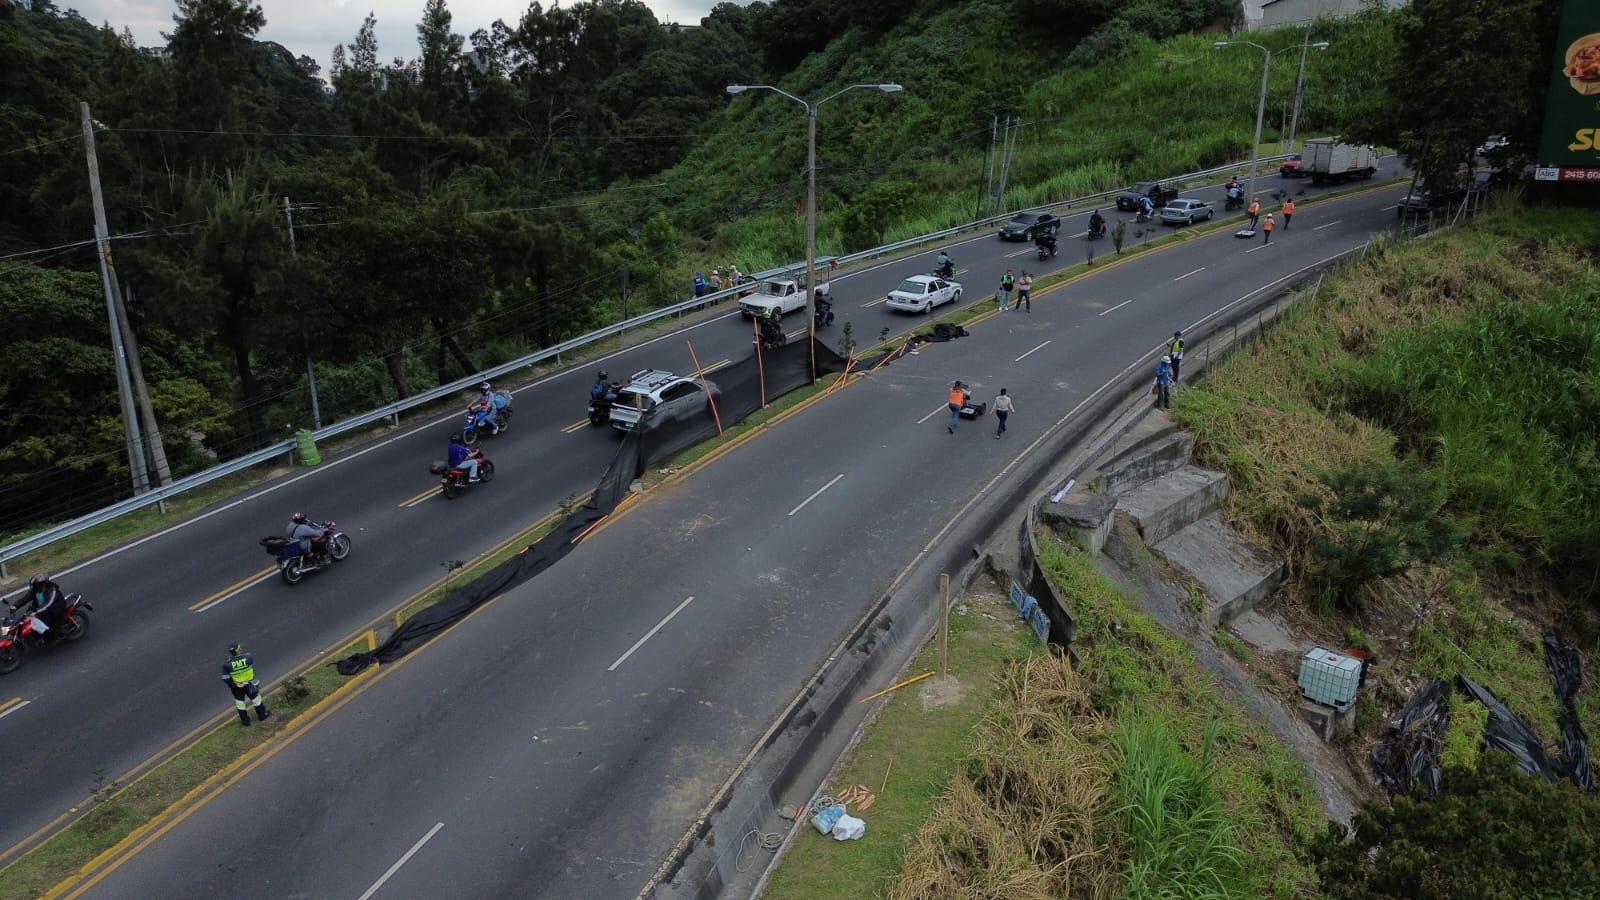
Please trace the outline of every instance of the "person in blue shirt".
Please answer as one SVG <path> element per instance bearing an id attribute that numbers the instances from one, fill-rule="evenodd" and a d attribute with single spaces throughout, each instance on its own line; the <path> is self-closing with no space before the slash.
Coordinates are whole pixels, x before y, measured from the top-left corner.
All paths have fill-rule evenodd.
<path id="1" fill-rule="evenodd" d="M 479 481 L 478 470 L 479 460 L 469 447 L 465 444 L 461 433 L 457 432 L 451 436 L 447 457 L 447 465 L 451 468 L 460 468 L 466 471 L 469 483 Z"/>
<path id="2" fill-rule="evenodd" d="M 706 292 L 708 287 L 708 283 L 704 277 L 702 271 L 698 270 L 695 273 L 693 283 L 693 296 L 697 298 L 702 297 Z"/>
<path id="3" fill-rule="evenodd" d="M 297 542 L 302 555 L 310 554 L 315 546 L 321 543 L 324 528 L 312 523 L 303 513 L 297 512 L 292 515 L 291 521 L 285 530 L 284 537 L 291 542 Z"/>
<path id="4" fill-rule="evenodd" d="M 597 379 L 591 389 L 591 401 L 600 401 L 604 399 L 610 390 L 610 386 L 608 380 L 608 375 L 606 371 L 602 370 L 597 373 Z"/>
<path id="5" fill-rule="evenodd" d="M 1155 407 L 1163 409 L 1170 408 L 1170 393 L 1173 373 L 1171 357 L 1164 355 L 1155 367 L 1155 384 L 1152 392 L 1156 395 Z"/>
<path id="6" fill-rule="evenodd" d="M 1153 215 L 1154 207 L 1153 200 L 1147 195 L 1142 197 L 1140 202 L 1141 206 L 1141 214 L 1147 218 Z"/>

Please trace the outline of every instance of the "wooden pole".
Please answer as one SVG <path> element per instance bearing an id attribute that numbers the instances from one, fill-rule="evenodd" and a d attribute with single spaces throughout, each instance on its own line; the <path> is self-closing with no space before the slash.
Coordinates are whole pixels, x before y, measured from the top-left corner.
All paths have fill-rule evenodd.
<path id="1" fill-rule="evenodd" d="M 950 580 L 948 573 L 941 573 L 939 583 L 940 620 L 939 651 L 940 658 L 939 667 L 939 677 L 943 678 L 947 676 L 949 623 L 949 602 Z"/>

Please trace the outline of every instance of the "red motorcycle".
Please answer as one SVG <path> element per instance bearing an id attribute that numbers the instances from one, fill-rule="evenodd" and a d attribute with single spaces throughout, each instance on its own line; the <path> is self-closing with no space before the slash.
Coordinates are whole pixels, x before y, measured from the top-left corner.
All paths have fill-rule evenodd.
<path id="1" fill-rule="evenodd" d="M 430 465 L 429 470 L 431 474 L 440 476 L 442 493 L 446 499 L 453 499 L 473 484 L 478 483 L 487 483 L 493 479 L 495 470 L 492 462 L 484 458 L 482 451 L 474 449 L 469 458 L 478 460 L 478 482 L 470 481 L 464 465 L 452 467 L 443 462 L 435 462 Z"/>
<path id="2" fill-rule="evenodd" d="M 45 630 L 41 621 L 31 613 L 18 614 L 15 610 L 0 621 L 0 675 L 11 673 L 20 665 L 24 650 L 37 651 L 52 643 L 78 641 L 86 635 L 89 628 L 88 612 L 93 606 L 76 593 L 63 595 L 62 601 L 65 605 L 60 623 L 56 628 Z"/>
<path id="3" fill-rule="evenodd" d="M 336 530 L 334 522 L 326 522 L 322 524 L 323 537 L 311 541 L 312 546 L 309 552 L 302 553 L 299 541 L 292 541 L 280 536 L 269 536 L 259 541 L 269 555 L 276 559 L 283 580 L 290 585 L 298 584 L 305 575 L 331 566 L 333 562 L 345 559 L 351 551 L 351 542 L 348 536 Z"/>

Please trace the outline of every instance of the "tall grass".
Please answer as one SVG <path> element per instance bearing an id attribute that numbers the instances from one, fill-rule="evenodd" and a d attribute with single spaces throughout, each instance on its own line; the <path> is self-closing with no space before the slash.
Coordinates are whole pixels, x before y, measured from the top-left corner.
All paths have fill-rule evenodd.
<path id="1" fill-rule="evenodd" d="M 1223 897 L 1301 897 L 1315 882 L 1292 848 L 1322 824 L 1313 791 L 1294 759 L 1213 687 L 1185 644 L 1126 603 L 1083 553 L 1049 533 L 1041 534 L 1041 561 L 1061 596 L 1071 597 L 1079 624 L 1081 668 L 1051 653 L 1038 653 L 1004 672 L 995 709 L 979 726 L 970 758 L 907 851 L 899 877 L 886 893 L 890 898 L 1000 898 Z"/>

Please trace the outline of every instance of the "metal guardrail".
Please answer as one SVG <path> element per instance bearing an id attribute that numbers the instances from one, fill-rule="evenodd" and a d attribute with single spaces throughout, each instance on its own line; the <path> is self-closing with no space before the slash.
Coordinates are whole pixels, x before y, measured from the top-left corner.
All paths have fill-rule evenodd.
<path id="1" fill-rule="evenodd" d="M 313 431 L 316 440 L 338 436 L 471 388 L 484 380 L 493 380 L 518 369 L 537 364 L 583 346 L 668 317 L 678 316 L 713 302 L 734 298 L 749 288 L 745 285 L 727 288 L 648 312 L 585 334 L 459 380 L 411 396 Z M 0 576 L 5 573 L 7 564 L 20 556 L 99 525 L 292 452 L 296 442 L 287 439 L 18 540 L 0 547 Z M 1009 212 L 843 256 L 818 258 L 825 265 L 835 260 L 842 264 L 869 260 L 1000 223 L 1021 212 L 1059 210 L 1102 201 L 1122 191 L 1114 190 Z M 1166 182 L 1185 182 L 1239 169 L 1241 162 L 1168 178 Z M 803 272 L 804 262 L 765 271 L 759 277 L 766 278 Z M 1260 158 L 1259 162 L 1268 163 L 1286 158 L 1288 154 Z"/>

